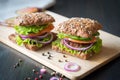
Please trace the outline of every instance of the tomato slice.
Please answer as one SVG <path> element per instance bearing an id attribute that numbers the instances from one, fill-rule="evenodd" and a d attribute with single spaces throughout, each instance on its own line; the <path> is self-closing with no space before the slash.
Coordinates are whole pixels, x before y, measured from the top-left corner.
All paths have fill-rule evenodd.
<path id="1" fill-rule="evenodd" d="M 39 36 L 47 32 L 49 32 L 54 28 L 53 24 L 49 24 L 48 27 L 41 31 L 37 33 L 33 33 L 26 35 L 30 37 Z"/>
<path id="2" fill-rule="evenodd" d="M 94 37 L 93 36 L 92 40 L 88 41 L 84 41 L 76 40 L 69 38 L 67 38 L 69 41 L 82 44 L 88 44 L 96 42 L 97 39 Z"/>

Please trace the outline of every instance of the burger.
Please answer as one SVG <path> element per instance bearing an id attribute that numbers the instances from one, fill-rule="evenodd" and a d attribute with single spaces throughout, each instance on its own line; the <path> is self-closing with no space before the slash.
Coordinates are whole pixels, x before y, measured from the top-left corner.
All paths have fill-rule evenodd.
<path id="1" fill-rule="evenodd" d="M 82 59 L 88 59 L 94 55 L 95 54 L 99 53 L 101 50 L 102 45 L 102 41 L 99 37 L 100 33 L 97 31 L 100 30 L 102 28 L 101 24 L 94 20 L 88 18 L 84 18 L 74 17 L 76 18 L 72 18 L 59 24 L 56 30 L 57 30 L 58 34 L 57 33 L 58 39 L 56 41 L 52 42 L 52 49 L 59 52 L 66 54 L 72 55 L 73 56 L 78 57 Z"/>
<path id="2" fill-rule="evenodd" d="M 42 47 L 46 45 L 51 43 L 55 38 L 55 34 L 50 31 L 54 28 L 54 27 L 52 23 L 55 21 L 53 17 L 48 14 L 47 14 L 43 12 L 38 13 L 38 12 L 36 13 L 32 13 L 21 15 L 15 18 L 14 23 L 15 27 L 14 25 L 14 28 L 16 32 L 15 34 L 11 34 L 9 37 L 10 40 L 16 43 L 21 46 L 23 45 L 24 46 L 28 49 L 33 50 L 35 51 L 40 49 Z"/>

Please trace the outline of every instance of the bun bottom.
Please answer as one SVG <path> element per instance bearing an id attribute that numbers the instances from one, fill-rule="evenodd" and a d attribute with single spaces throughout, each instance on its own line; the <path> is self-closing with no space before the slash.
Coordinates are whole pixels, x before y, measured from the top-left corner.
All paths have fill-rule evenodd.
<path id="1" fill-rule="evenodd" d="M 72 54 L 64 50 L 61 50 L 58 46 L 52 45 L 52 49 L 56 51 L 61 53 L 70 55 L 76 57 L 86 60 L 93 56 L 95 53 L 93 53 L 95 52 L 86 54 L 83 52 L 79 54 L 72 55 Z"/>
<path id="2" fill-rule="evenodd" d="M 34 51 L 41 50 L 39 49 L 47 45 L 51 43 L 49 43 L 44 45 L 42 45 L 42 47 L 39 47 L 35 45 L 28 44 L 24 43 L 24 46 L 28 49 Z M 9 40 L 13 41 L 12 42 L 17 44 L 16 39 L 15 40 L 16 35 L 14 34 L 12 34 L 8 36 Z M 53 33 L 54 36 L 53 41 L 57 39 L 55 38 L 57 38 L 55 33 Z"/>

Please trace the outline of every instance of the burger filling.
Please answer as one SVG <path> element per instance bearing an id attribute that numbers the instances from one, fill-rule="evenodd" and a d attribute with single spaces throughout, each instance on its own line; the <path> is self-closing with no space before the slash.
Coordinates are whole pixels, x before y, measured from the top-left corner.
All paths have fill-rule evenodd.
<path id="1" fill-rule="evenodd" d="M 17 33 L 23 35 L 27 35 L 31 33 L 37 33 L 44 29 L 48 27 L 48 25 L 44 25 L 40 26 L 26 26 L 28 27 L 24 26 L 16 26 L 14 27 Z"/>
<path id="2" fill-rule="evenodd" d="M 97 36 L 99 36 L 99 32 L 95 32 L 97 33 L 93 34 L 91 38 L 85 38 L 77 36 L 70 35 L 68 34 L 60 33 L 58 34 L 58 38 L 62 39 L 63 38 L 68 37 L 75 40 L 88 41 L 92 39 L 92 37 Z"/>
<path id="3" fill-rule="evenodd" d="M 81 54 L 79 53 L 84 52 L 86 54 L 94 52 L 94 53 L 98 53 L 100 50 L 102 46 L 102 40 L 98 37 L 99 35 L 98 31 L 96 34 L 92 34 L 94 35 L 90 38 L 84 38 L 70 35 L 62 33 L 59 33 L 58 35 L 58 39 L 52 43 L 53 46 L 57 46 L 60 50 L 65 51 L 67 51 L 69 53 L 74 54 L 72 55 L 77 54 Z M 93 36 L 96 40 L 93 41 L 92 37 L 93 39 Z"/>
<path id="4" fill-rule="evenodd" d="M 50 30 L 46 31 L 44 31 L 44 33 L 37 34 L 38 33 L 46 29 L 47 30 L 46 28 L 49 28 L 49 25 L 44 25 L 40 26 L 26 26 L 28 27 L 24 26 L 16 26 L 14 27 L 16 31 L 17 35 L 16 37 L 16 41 L 18 45 L 23 45 L 23 43 L 24 43 L 37 46 L 37 47 L 41 47 L 46 44 L 50 43 L 53 39 L 53 35 L 50 31 L 49 33 Z M 27 36 L 30 34 L 35 34 L 32 36 Z M 36 33 L 37 35 L 35 35 Z"/>

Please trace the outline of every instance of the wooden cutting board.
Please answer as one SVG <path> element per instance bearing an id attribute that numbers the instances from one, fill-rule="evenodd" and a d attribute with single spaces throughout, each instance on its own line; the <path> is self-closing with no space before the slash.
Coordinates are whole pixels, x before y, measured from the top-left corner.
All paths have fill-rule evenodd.
<path id="1" fill-rule="evenodd" d="M 24 54 L 33 59 L 43 64 L 56 71 L 61 73 L 67 77 L 72 80 L 78 80 L 84 77 L 92 72 L 97 69 L 109 62 L 120 55 L 120 38 L 118 37 L 103 31 L 100 31 L 100 36 L 103 42 L 103 47 L 101 52 L 90 59 L 88 60 L 84 60 L 74 57 L 67 55 L 67 58 L 64 58 L 63 55 L 64 54 L 58 53 L 52 50 L 50 45 L 48 46 L 43 47 L 42 49 L 36 52 L 32 51 L 29 50 L 22 46 L 19 46 L 11 42 L 8 38 L 9 35 L 15 32 L 13 28 L 10 27 L 0 26 L 0 41 L 9 46 L 10 46 L 10 47 L 15 49 L 23 54 Z M 64 71 L 65 60 L 69 60 L 68 61 L 76 63 L 81 66 L 81 70 L 80 70 L 77 72 L 69 72 L 65 70 Z M 56 22 L 54 24 L 56 28 L 59 23 L 64 21 L 68 19 L 68 18 L 65 17 L 55 13 L 48 11 L 45 12 L 51 15 L 55 18 Z M 48 55 L 47 54 L 48 50 L 50 52 L 52 56 L 53 56 L 51 60 L 50 61 L 47 57 Z M 47 56 L 42 56 L 42 53 L 45 53 Z M 62 62 L 58 62 L 59 59 L 63 61 Z"/>

